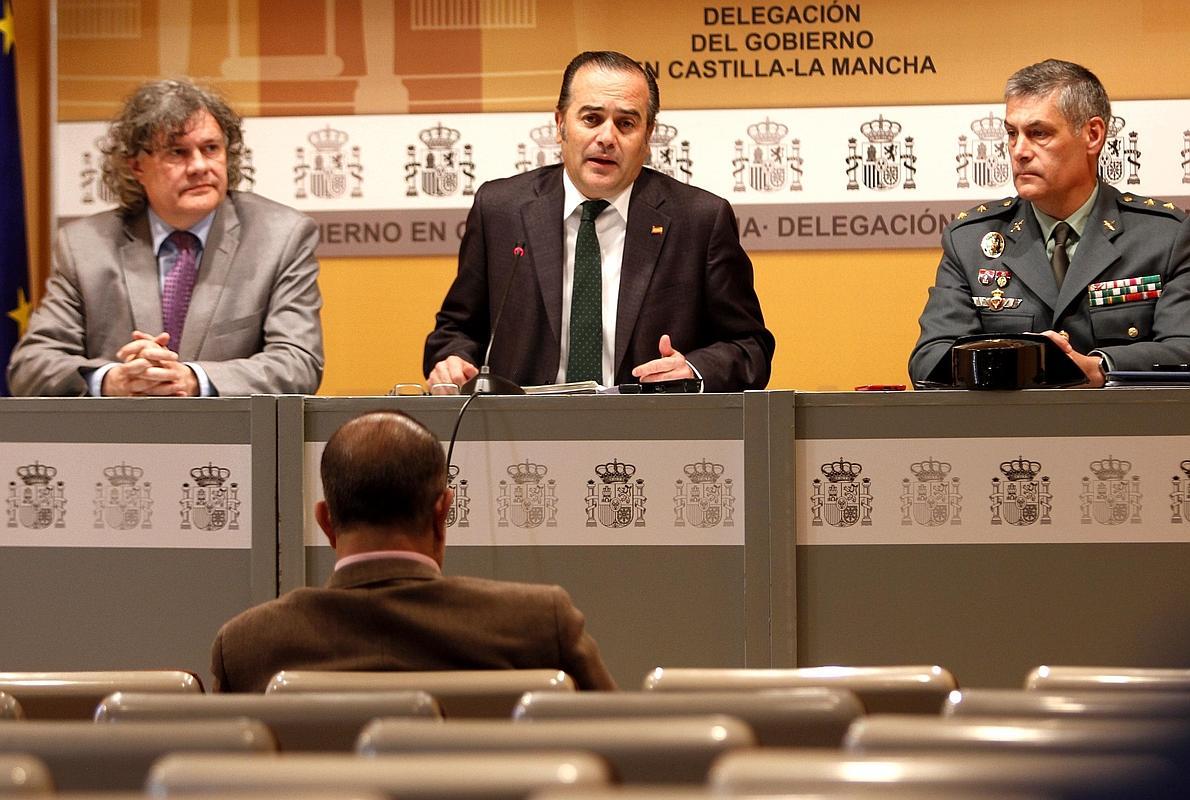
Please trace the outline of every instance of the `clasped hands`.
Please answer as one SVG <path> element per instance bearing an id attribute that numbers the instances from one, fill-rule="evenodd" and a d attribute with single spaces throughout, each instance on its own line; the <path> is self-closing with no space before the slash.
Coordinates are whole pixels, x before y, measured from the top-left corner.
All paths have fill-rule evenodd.
<path id="1" fill-rule="evenodd" d="M 643 382 L 650 382 L 691 378 L 697 377 L 683 354 L 675 349 L 668 334 L 660 336 L 658 348 L 660 357 L 636 366 L 632 371 L 632 375 Z M 427 379 L 428 385 L 451 383 L 461 386 L 478 373 L 478 368 L 474 365 L 458 356 L 452 355 L 436 364 Z"/>
<path id="2" fill-rule="evenodd" d="M 154 336 L 138 330 L 132 332 L 132 340 L 118 350 L 116 356 L 119 363 L 107 371 L 103 378 L 101 392 L 102 396 L 197 396 L 199 389 L 198 381 L 194 371 L 180 360 L 178 354 L 168 348 L 170 335 L 164 332 Z"/>

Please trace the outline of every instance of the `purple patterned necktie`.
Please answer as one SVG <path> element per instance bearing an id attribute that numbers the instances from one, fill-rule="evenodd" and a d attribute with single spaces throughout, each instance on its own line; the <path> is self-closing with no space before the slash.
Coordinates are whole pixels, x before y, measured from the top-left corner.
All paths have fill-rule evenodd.
<path id="1" fill-rule="evenodd" d="M 168 347 L 175 352 L 180 352 L 180 345 L 185 321 L 197 275 L 200 241 L 197 236 L 187 231 L 176 230 L 165 240 L 173 245 L 177 253 L 173 265 L 165 279 L 162 292 L 162 313 L 164 330 L 170 334 Z"/>

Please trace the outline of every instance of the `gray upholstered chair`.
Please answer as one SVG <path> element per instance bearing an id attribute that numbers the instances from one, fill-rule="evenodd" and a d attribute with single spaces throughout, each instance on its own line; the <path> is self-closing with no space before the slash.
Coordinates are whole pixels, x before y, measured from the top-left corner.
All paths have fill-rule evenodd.
<path id="1" fill-rule="evenodd" d="M 1035 793 L 992 791 L 976 789 L 925 789 L 917 787 L 884 784 L 872 785 L 839 784 L 832 786 L 819 786 L 812 792 L 779 792 L 780 800 L 902 800 L 1054 800 L 1054 796 Z M 689 786 L 629 785 L 586 789 L 567 788 L 542 790 L 534 793 L 529 800 L 722 800 L 726 797 L 735 797 L 741 800 L 749 796 L 718 793 L 706 786 Z M 762 800 L 759 794 L 751 800 Z M 765 800 L 776 800 L 770 796 Z"/>
<path id="2" fill-rule="evenodd" d="M 623 781 L 638 783 L 702 783 L 713 759 L 734 748 L 755 746 L 755 736 L 742 721 L 721 715 L 687 717 L 553 720 L 525 723 L 490 720 L 448 720 L 439 724 L 421 721 L 381 719 L 371 722 L 360 736 L 357 751 L 366 755 L 424 752 L 445 752 L 462 753 L 562 749 L 591 751 L 607 759 Z"/>
<path id="3" fill-rule="evenodd" d="M 606 785 L 610 780 L 610 769 L 602 759 L 590 753 L 557 751 L 544 753 L 415 754 L 369 758 L 343 754 L 281 754 L 273 757 L 184 754 L 166 756 L 153 766 L 146 784 L 147 792 L 157 797 L 186 796 L 199 793 L 300 789 L 304 791 L 325 790 L 370 790 L 407 800 L 520 800 L 535 790 L 549 786 Z"/>
<path id="4" fill-rule="evenodd" d="M 184 693 L 201 693 L 203 689 L 200 680 L 190 672 L 172 670 L 118 670 L 112 671 L 30 672 L 0 672 L 0 690 L 16 698 L 28 719 L 91 719 L 99 702 L 111 693 L 119 691 Z"/>
<path id="5" fill-rule="evenodd" d="M 955 678 L 948 670 L 938 666 L 903 666 L 847 667 L 825 666 L 821 667 L 778 669 L 719 668 L 656 668 L 645 677 L 643 688 L 650 691 L 708 691 L 778 689 L 816 686 L 851 690 L 858 696 L 868 713 L 938 713 L 949 692 L 958 688 Z"/>
<path id="6" fill-rule="evenodd" d="M 1162 691 L 1067 691 L 1057 692 L 1017 689 L 967 689 L 953 692 L 944 704 L 942 712 L 944 716 L 961 717 L 984 716 L 1053 718 L 1094 718 L 1177 719 L 1190 720 L 1190 692 Z"/>
<path id="7" fill-rule="evenodd" d="M 714 763 L 707 781 L 714 791 L 734 795 L 764 795 L 838 791 L 840 787 L 875 790 L 880 797 L 892 786 L 904 791 L 917 790 L 959 794 L 974 792 L 999 794 L 1033 793 L 1048 797 L 1094 800 L 1175 798 L 1179 780 L 1176 770 L 1165 760 L 1151 756 L 1017 754 L 997 753 L 904 753 L 876 755 L 809 749 L 765 748 L 729 753 Z"/>
<path id="8" fill-rule="evenodd" d="M 391 796 L 386 793 L 375 790 L 324 789 L 320 790 L 286 788 L 240 791 L 213 791 L 196 789 L 193 793 L 184 796 L 189 800 L 391 800 Z M 57 800 L 149 800 L 149 796 L 144 791 L 128 792 L 88 792 L 80 794 L 52 795 Z"/>
<path id="9" fill-rule="evenodd" d="M 317 692 L 365 692 L 422 690 L 432 695 L 440 702 L 444 717 L 470 717 L 507 718 L 523 693 L 529 691 L 575 691 L 575 683 L 563 671 L 543 670 L 474 670 L 407 672 L 355 672 L 288 670 L 277 673 L 266 688 L 266 693 Z"/>
<path id="10" fill-rule="evenodd" d="M 1170 720 L 1100 719 L 1054 719 L 991 717 L 930 717 L 887 714 L 863 717 L 853 723 L 844 740 L 844 749 L 855 753 L 874 754 L 901 752 L 943 752 L 948 751 L 1109 755 L 1155 755 L 1190 769 L 1190 728 L 1182 721 Z"/>
<path id="11" fill-rule="evenodd" d="M 79 721 L 31 721 L 0 723 L 0 752 L 25 753 L 40 759 L 48 767 L 58 791 L 123 791 L 140 789 L 153 762 L 166 753 L 184 751 L 227 752 L 271 752 L 275 750 L 275 741 L 270 731 L 260 722 L 241 719 L 214 721 L 150 722 L 103 725 Z"/>
<path id="12" fill-rule="evenodd" d="M 160 720 L 252 718 L 267 724 L 277 738 L 278 748 L 283 751 L 351 751 L 361 730 L 372 719 L 378 717 L 403 717 L 440 719 L 442 715 L 438 702 L 424 691 L 349 693 L 285 693 L 267 694 L 179 695 L 116 693 L 104 699 L 97 708 L 95 720 L 116 722 Z"/>
<path id="13" fill-rule="evenodd" d="M 5 692 L 0 692 L 0 720 L 17 720 L 24 719 L 25 715 L 22 707 L 15 697 Z"/>
<path id="14" fill-rule="evenodd" d="M 1110 667 L 1040 666 L 1031 671 L 1025 681 L 1025 688 L 1030 690 L 1055 691 L 1087 691 L 1100 690 L 1123 691 L 1190 691 L 1190 669 L 1124 668 Z"/>
<path id="15" fill-rule="evenodd" d="M 54 794 L 54 785 L 49 769 L 41 760 L 29 755 L 17 753 L 3 752 L 0 756 L 0 797 L 19 797 Z"/>
<path id="16" fill-rule="evenodd" d="M 807 687 L 794 689 L 765 691 L 701 692 L 627 692 L 525 693 L 513 711 L 513 719 L 535 721 L 565 719 L 684 716 L 721 713 L 741 719 L 751 728 L 760 746 L 814 746 L 839 747 L 851 722 L 865 712 L 853 692 L 842 689 Z"/>

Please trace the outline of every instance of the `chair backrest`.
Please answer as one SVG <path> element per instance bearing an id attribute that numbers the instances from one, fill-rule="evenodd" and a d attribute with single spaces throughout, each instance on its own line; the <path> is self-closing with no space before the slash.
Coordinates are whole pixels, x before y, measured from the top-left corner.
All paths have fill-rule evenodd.
<path id="1" fill-rule="evenodd" d="M 708 691 L 778 689 L 815 686 L 851 690 L 860 699 L 868 713 L 938 713 L 949 692 L 958 688 L 955 678 L 947 669 L 937 666 L 827 667 L 785 669 L 711 668 L 656 668 L 645 677 L 643 689 L 654 691 Z"/>
<path id="2" fill-rule="evenodd" d="M 274 737 L 260 721 L 241 720 L 187 721 L 179 723 L 149 722 L 106 725 L 75 721 L 30 721 L 0 724 L 0 752 L 27 753 L 43 761 L 48 768 L 59 791 L 137 790 L 143 786 L 147 772 L 154 761 L 166 753 L 180 751 L 232 752 L 240 751 L 270 752 L 275 750 Z"/>
<path id="3" fill-rule="evenodd" d="M 1040 666 L 1030 672 L 1025 681 L 1025 688 L 1030 690 L 1055 691 L 1096 691 L 1100 690 L 1121 691 L 1190 691 L 1190 669 L 1123 668 L 1109 667 Z"/>
<path id="4" fill-rule="evenodd" d="M 884 784 L 877 786 L 839 784 L 834 786 L 820 786 L 811 792 L 780 792 L 780 800 L 876 800 L 886 798 L 894 800 L 1054 800 L 1054 796 L 1035 793 L 953 789 L 944 790 Z M 679 785 L 667 786 L 629 785 L 576 789 L 572 788 L 546 789 L 535 792 L 529 800 L 723 800 L 727 795 L 714 793 L 709 787 Z M 733 795 L 742 800 L 746 795 Z M 750 800 L 762 800 L 759 795 Z"/>
<path id="5" fill-rule="evenodd" d="M 175 670 L 121 670 L 117 671 L 51 672 L 0 672 L 0 690 L 16 698 L 28 719 L 91 719 L 99 702 L 109 694 L 119 691 L 182 693 L 199 693 L 203 691 L 201 681 L 192 673 Z"/>
<path id="6" fill-rule="evenodd" d="M 861 718 L 853 723 L 844 740 L 844 748 L 852 752 L 873 754 L 914 751 L 940 752 L 945 750 L 1074 754 L 1150 754 L 1165 757 L 1179 764 L 1190 757 L 1190 730 L 1183 722 L 1169 720 L 1101 719 L 1050 719 L 995 717 L 936 717 L 893 715 L 875 715 Z"/>
<path id="7" fill-rule="evenodd" d="M 667 783 L 702 782 L 713 759 L 732 748 L 755 746 L 755 736 L 742 721 L 721 715 L 687 717 L 553 720 L 517 724 L 509 720 L 456 720 L 438 724 L 414 720 L 381 719 L 371 722 L 361 735 L 356 750 L 365 755 L 423 752 L 536 751 L 554 749 L 586 750 L 606 758 L 624 782 Z"/>
<path id="8" fill-rule="evenodd" d="M 4 752 L 0 754 L 0 797 L 42 795 L 53 795 L 55 790 L 49 769 L 42 761 L 30 755 Z"/>
<path id="9" fill-rule="evenodd" d="M 285 788 L 286 789 L 239 791 L 201 791 L 186 795 L 187 800 L 391 800 L 390 795 L 376 790 L 346 790 L 332 789 L 316 790 Z M 127 792 L 89 792 L 78 794 L 57 795 L 49 794 L 56 800 L 149 800 L 149 796 L 143 791 Z"/>
<path id="10" fill-rule="evenodd" d="M 24 719 L 25 715 L 23 709 L 18 701 L 12 696 L 5 692 L 0 692 L 0 720 L 17 720 Z"/>
<path id="11" fill-rule="evenodd" d="M 967 689 L 951 693 L 943 707 L 942 715 L 955 717 L 988 716 L 1053 718 L 1094 718 L 1177 719 L 1190 720 L 1190 693 L 1153 691 L 1070 691 L 1056 692 L 1016 689 Z"/>
<path id="12" fill-rule="evenodd" d="M 612 786 L 577 789 L 568 787 L 558 788 L 548 788 L 534 792 L 530 800 L 710 800 L 714 797 L 706 786 L 682 785 L 663 786 L 655 785 L 612 785 Z"/>
<path id="13" fill-rule="evenodd" d="M 851 722 L 865 712 L 855 694 L 847 690 L 809 687 L 788 690 L 717 692 L 624 692 L 526 693 L 513 711 L 513 719 L 520 720 L 637 717 L 659 717 L 724 714 L 739 718 L 751 728 L 760 746 L 816 746 L 839 747 Z"/>
<path id="14" fill-rule="evenodd" d="M 216 695 L 172 695 L 129 693 L 116 693 L 104 699 L 97 708 L 95 721 L 126 721 L 249 718 L 260 720 L 272 729 L 281 751 L 351 751 L 361 730 L 372 719 L 378 717 L 400 717 L 441 719 L 442 715 L 438 702 L 424 691 L 349 693 L 230 694 Z"/>
<path id="15" fill-rule="evenodd" d="M 1165 760 L 1150 756 L 965 753 L 911 753 L 868 755 L 812 749 L 767 748 L 726 754 L 712 767 L 708 780 L 713 791 L 734 795 L 832 791 L 841 786 L 874 789 L 881 794 L 890 787 L 950 792 L 1035 793 L 1045 796 L 1085 800 L 1150 799 L 1175 797 L 1180 783 L 1174 768 Z"/>
<path id="16" fill-rule="evenodd" d="M 535 670 L 473 670 L 405 672 L 361 672 L 288 670 L 277 673 L 266 688 L 266 693 L 329 692 L 426 691 L 439 701 L 444 716 L 468 718 L 507 718 L 523 693 L 531 691 L 576 691 L 572 678 L 563 672 L 545 669 Z"/>
<path id="17" fill-rule="evenodd" d="M 607 785 L 611 779 L 610 769 L 602 759 L 590 753 L 557 751 L 546 753 L 417 754 L 368 758 L 343 754 L 282 754 L 275 757 L 182 754 L 165 756 L 151 769 L 145 790 L 156 797 L 229 791 L 301 789 L 305 791 L 322 790 L 374 790 L 406 800 L 520 800 L 536 789 L 551 786 Z"/>

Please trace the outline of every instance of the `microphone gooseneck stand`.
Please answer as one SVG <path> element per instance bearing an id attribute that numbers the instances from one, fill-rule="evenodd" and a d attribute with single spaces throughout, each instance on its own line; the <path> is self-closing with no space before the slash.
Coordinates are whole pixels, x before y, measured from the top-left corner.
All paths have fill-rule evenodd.
<path id="1" fill-rule="evenodd" d="M 492 374 L 488 363 L 495 338 L 510 292 L 518 268 L 525 251 L 524 242 L 517 242 L 512 249 L 514 261 L 492 325 L 491 332 L 483 361 L 476 376 L 462 385 L 461 393 L 469 396 L 459 410 L 449 442 L 446 461 L 448 474 L 461 421 L 470 404 L 480 395 L 525 395 L 524 390 L 514 381 Z"/>

